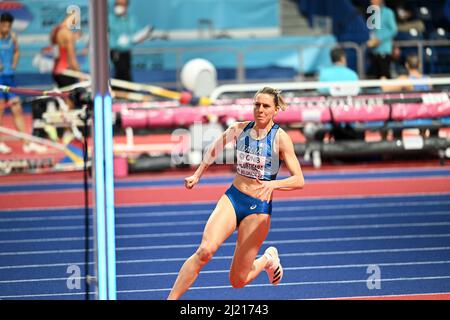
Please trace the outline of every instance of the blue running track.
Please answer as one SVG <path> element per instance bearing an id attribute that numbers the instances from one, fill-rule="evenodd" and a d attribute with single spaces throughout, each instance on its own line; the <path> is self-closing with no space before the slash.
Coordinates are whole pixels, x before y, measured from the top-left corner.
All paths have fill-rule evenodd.
<path id="1" fill-rule="evenodd" d="M 282 283 L 277 286 L 269 285 L 264 271 L 254 282 L 243 289 L 234 289 L 229 285 L 228 272 L 236 238 L 235 232 L 219 250 L 200 275 L 192 288 L 184 295 L 183 299 L 308 299 L 344 297 L 399 295 L 450 292 L 450 193 L 433 195 L 352 197 L 343 199 L 333 198 L 294 200 L 277 200 L 274 205 L 271 231 L 260 252 L 270 245 L 275 245 L 279 250 L 285 271 Z M 84 208 L 22 211 L 0 211 L 0 299 L 84 299 Z M 182 205 L 117 206 L 117 279 L 118 299 L 165 299 L 184 260 L 194 252 L 200 241 L 204 225 L 215 203 L 189 203 Z M 71 272 L 70 266 L 80 267 L 82 277 L 81 288 L 69 289 L 67 285 Z M 381 289 L 370 289 L 368 267 L 376 264 L 380 271 Z M 90 267 L 92 272 L 92 246 Z"/>

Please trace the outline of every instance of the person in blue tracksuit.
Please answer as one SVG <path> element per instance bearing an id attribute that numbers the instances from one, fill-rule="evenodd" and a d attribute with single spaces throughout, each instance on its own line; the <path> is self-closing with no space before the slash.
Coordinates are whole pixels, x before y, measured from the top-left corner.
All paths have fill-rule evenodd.
<path id="1" fill-rule="evenodd" d="M 14 87 L 16 86 L 14 74 L 19 60 L 19 50 L 17 36 L 12 30 L 12 26 L 15 18 L 8 12 L 3 12 L 0 17 L 0 84 L 10 87 Z M 2 119 L 6 107 L 10 107 L 15 127 L 22 133 L 26 133 L 26 126 L 22 107 L 20 99 L 18 95 L 12 92 L 2 91 L 0 94 L 0 127 L 2 124 Z M 23 152 L 28 153 L 32 152 L 45 153 L 47 148 L 32 142 L 29 142 L 24 140 L 22 148 Z M 0 140 L 0 154 L 7 154 L 12 153 L 12 148 Z"/>

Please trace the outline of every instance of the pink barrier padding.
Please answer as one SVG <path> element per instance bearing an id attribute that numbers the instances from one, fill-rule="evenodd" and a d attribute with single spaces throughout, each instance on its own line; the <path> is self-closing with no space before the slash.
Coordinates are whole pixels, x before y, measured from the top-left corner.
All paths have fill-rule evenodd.
<path id="1" fill-rule="evenodd" d="M 410 93 L 412 94 L 387 94 L 346 97 L 332 97 L 318 96 L 289 98 L 288 110 L 277 113 L 276 121 L 282 124 L 287 124 L 299 122 L 328 122 L 333 119 L 338 122 L 371 121 L 388 121 L 391 112 L 389 104 L 385 104 L 384 99 L 415 98 L 421 98 L 424 103 L 396 103 L 392 105 L 392 118 L 396 120 L 427 118 L 434 118 L 450 116 L 450 102 L 446 93 L 426 94 Z M 115 110 L 121 110 L 123 126 L 158 128 L 156 127 L 186 127 L 196 122 L 207 122 L 212 117 L 225 124 L 228 120 L 239 121 L 248 121 L 253 120 L 253 99 L 234 99 L 234 103 L 209 106 L 183 107 L 163 107 L 156 109 L 139 110 L 133 108 L 142 107 L 146 103 L 118 104 L 114 106 Z M 330 112 L 330 108 L 334 114 L 332 119 Z"/>
<path id="2" fill-rule="evenodd" d="M 298 108 L 298 112 L 299 112 L 301 117 L 301 121 L 308 122 L 327 122 L 331 120 L 329 109 L 327 106 L 323 105 L 290 105 L 288 110 L 291 109 Z"/>
<path id="3" fill-rule="evenodd" d="M 229 119 L 237 119 L 242 116 L 241 115 L 241 109 L 246 107 L 243 106 L 231 105 L 227 105 L 223 106 L 219 106 L 217 110 L 215 109 L 208 110 L 208 112 L 214 112 L 218 117 L 223 119 L 223 121 L 227 121 Z"/>
<path id="4" fill-rule="evenodd" d="M 145 128 L 148 126 L 147 117 L 147 112 L 148 111 L 144 110 L 123 109 L 121 112 L 122 127 Z"/>
<path id="5" fill-rule="evenodd" d="M 423 118 L 436 118 L 450 116 L 450 101 L 444 101 L 446 102 L 424 104 L 422 103 L 400 103 L 392 105 L 392 118 L 396 120 L 418 119 Z"/>
<path id="6" fill-rule="evenodd" d="M 236 121 L 245 121 L 253 119 L 253 110 L 252 106 L 246 105 L 226 105 L 222 106 L 215 106 L 205 107 L 205 114 L 213 114 L 217 116 L 222 122 L 226 122 L 227 120 L 232 119 Z"/>
<path id="7" fill-rule="evenodd" d="M 229 113 L 227 110 L 226 114 L 228 115 L 229 114 L 234 116 L 232 117 L 238 121 L 249 121 L 253 120 L 253 105 L 233 105 L 232 108 Z M 226 108 L 226 107 L 227 106 L 223 107 Z"/>
<path id="8" fill-rule="evenodd" d="M 344 105 L 332 106 L 333 117 L 336 122 L 342 122 L 365 121 L 384 121 L 389 119 L 389 112 L 390 114 L 389 106 L 384 104 L 379 105 Z"/>
<path id="9" fill-rule="evenodd" d="M 301 109 L 299 105 L 290 105 L 287 110 L 284 111 L 280 110 L 279 111 L 275 118 L 275 121 L 280 124 L 285 124 L 290 123 L 301 122 L 302 118 Z"/>
<path id="10" fill-rule="evenodd" d="M 176 127 L 184 126 L 188 126 L 194 123 L 199 123 L 203 122 L 203 119 L 206 114 L 205 109 L 204 107 L 183 107 L 181 108 L 176 110 L 176 112 L 174 116 L 173 122 Z"/>
<path id="11" fill-rule="evenodd" d="M 145 111 L 148 125 L 151 128 L 165 128 L 172 127 L 176 124 L 174 119 L 175 115 L 180 113 L 181 112 L 177 110 L 179 109 L 169 108 L 167 109 L 157 109 L 147 110 Z"/>
<path id="12" fill-rule="evenodd" d="M 129 109 L 140 109 L 144 108 L 153 109 L 159 108 L 163 109 L 168 108 L 175 108 L 180 107 L 180 106 L 179 102 L 167 101 L 161 101 L 157 102 L 131 102 L 125 103 L 121 102 L 117 103 L 113 103 L 112 108 L 113 112 L 121 112 L 122 110 Z"/>
<path id="13" fill-rule="evenodd" d="M 131 104 L 127 103 L 114 103 L 112 106 L 112 111 L 118 113 L 116 112 L 120 112 L 125 109 L 129 109 L 132 108 Z"/>

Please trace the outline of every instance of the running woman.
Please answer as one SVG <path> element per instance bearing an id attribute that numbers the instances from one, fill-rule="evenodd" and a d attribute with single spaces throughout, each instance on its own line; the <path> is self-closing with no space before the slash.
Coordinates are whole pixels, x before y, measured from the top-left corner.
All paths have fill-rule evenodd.
<path id="1" fill-rule="evenodd" d="M 279 284 L 283 276 L 283 270 L 276 247 L 269 247 L 261 257 L 256 258 L 262 244 L 269 232 L 272 207 L 272 194 L 274 190 L 288 191 L 303 188 L 304 179 L 300 165 L 295 153 L 292 141 L 288 134 L 274 122 L 274 118 L 280 110 L 285 110 L 287 106 L 279 90 L 265 86 L 254 95 L 254 121 L 238 122 L 232 125 L 210 146 L 201 163 L 193 175 L 185 178 L 186 189 L 192 189 L 228 142 L 235 142 L 237 161 L 237 173 L 230 187 L 220 199 L 206 224 L 201 243 L 196 252 L 185 261 L 167 299 L 171 300 L 179 299 L 191 286 L 204 266 L 210 261 L 217 250 L 230 235 L 237 229 L 237 241 L 229 275 L 231 285 L 235 288 L 242 288 L 251 282 L 264 270 L 268 273 L 269 282 L 274 285 Z M 276 180 L 281 161 L 284 162 L 290 174 L 288 178 Z"/>

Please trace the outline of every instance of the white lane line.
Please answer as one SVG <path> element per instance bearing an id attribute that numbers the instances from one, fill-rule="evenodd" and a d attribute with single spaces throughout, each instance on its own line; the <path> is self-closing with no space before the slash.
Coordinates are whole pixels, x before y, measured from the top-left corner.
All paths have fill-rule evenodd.
<path id="1" fill-rule="evenodd" d="M 380 224 L 349 225 L 339 226 L 311 227 L 287 228 L 274 228 L 269 231 L 273 233 L 284 232 L 298 232 L 319 231 L 342 230 L 365 229 L 397 228 L 418 227 L 429 227 L 446 226 L 450 225 L 450 222 L 427 222 L 425 223 L 402 223 Z M 155 233 L 134 234 L 128 235 L 117 235 L 115 239 L 135 239 L 156 238 L 179 237 L 199 236 L 203 234 L 203 232 L 177 232 Z M 34 239 L 2 240 L 0 240 L 0 244 L 9 244 L 43 242 L 52 242 L 56 241 L 60 242 L 65 241 L 75 241 L 84 240 L 84 237 L 62 237 L 64 238 Z M 92 240 L 92 237 L 88 238 Z"/>
<path id="2" fill-rule="evenodd" d="M 357 279 L 355 280 L 344 280 L 322 281 L 295 282 L 289 283 L 279 283 L 278 286 L 292 286 L 315 285 L 340 284 L 366 283 L 367 279 L 361 280 Z M 450 276 L 436 276 L 432 277 L 420 277 L 402 278 L 398 278 L 382 279 L 381 282 L 411 281 L 441 280 L 450 279 Z M 158 289 L 151 289 L 129 290 L 121 290 L 116 293 L 139 293 L 152 292 L 169 291 L 173 288 L 162 288 Z M 190 290 L 199 290 L 222 289 L 230 289 L 233 287 L 230 285 L 225 285 L 221 286 L 215 286 L 195 287 L 191 287 Z M 246 288 L 253 287 L 269 287 L 273 284 L 250 284 L 246 286 Z"/>
<path id="3" fill-rule="evenodd" d="M 407 223 L 385 224 L 377 224 L 355 225 L 351 226 L 347 225 L 343 226 L 315 227 L 284 228 L 274 228 L 269 231 L 272 233 L 284 232 L 319 231 L 340 230 L 363 229 L 370 229 L 389 228 L 412 227 L 420 227 L 443 226 L 450 225 L 450 222 L 441 222 L 437 223 Z M 194 236 L 198 236 L 202 235 L 202 232 L 182 232 L 180 233 L 162 233 L 135 235 L 120 235 L 115 238 L 120 239 L 135 239 L 150 238 L 171 237 Z"/>
<path id="4" fill-rule="evenodd" d="M 408 262 L 386 263 L 358 264 L 336 265 L 323 265 L 315 266 L 293 267 L 286 267 L 282 269 L 285 271 L 295 271 L 314 270 L 333 269 L 356 268 L 366 268 L 367 266 L 375 264 L 381 267 L 398 267 L 428 265 L 435 265 L 450 264 L 450 260 L 444 260 L 442 261 L 420 261 Z M 67 277 L 62 277 L 60 278 L 41 278 L 9 280 L 0 281 L 1 284 L 30 283 L 56 281 L 67 281 Z M 142 278 L 149 277 L 172 276 L 178 275 L 178 272 L 166 272 L 162 273 L 152 273 L 130 274 L 118 274 L 116 278 Z M 204 274 L 214 274 L 229 273 L 228 269 L 223 270 L 205 270 L 200 273 Z M 85 280 L 85 277 L 74 277 L 73 279 Z"/>
<path id="5" fill-rule="evenodd" d="M 450 234 L 415 234 L 413 235 L 379 236 L 355 237 L 346 237 L 324 238 L 302 239 L 280 240 L 270 240 L 264 241 L 264 245 L 283 245 L 305 243 L 316 243 L 343 242 L 362 241 L 385 240 L 426 239 L 424 238 L 446 238 L 450 237 Z M 117 250 L 119 251 L 138 250 L 154 250 L 165 249 L 188 248 L 195 248 L 199 246 L 199 243 L 192 244 L 186 244 L 164 245 L 140 246 L 119 247 Z M 235 241 L 231 242 L 226 242 L 221 245 L 223 246 L 235 246 L 236 242 Z"/>
<path id="6" fill-rule="evenodd" d="M 337 215 L 315 216 L 287 217 L 278 217 L 276 212 L 273 213 L 272 223 L 283 222 L 306 221 L 318 221 L 364 219 L 393 218 L 396 217 L 417 217 L 424 216 L 428 217 L 433 215 L 440 216 L 450 216 L 450 208 L 449 211 L 439 211 L 417 212 L 386 213 L 380 214 L 359 214 Z M 116 224 L 116 229 L 153 227 L 172 226 L 203 225 L 207 222 L 203 220 L 197 221 L 193 221 L 190 220 L 186 221 L 160 222 L 136 223 L 120 223 Z M 85 229 L 85 226 L 57 226 L 53 227 L 49 227 L 11 228 L 0 229 L 0 232 L 38 231 L 63 230 L 72 230 Z"/>
<path id="7" fill-rule="evenodd" d="M 430 216 L 434 215 L 439 216 L 450 216 L 450 211 L 431 211 L 427 212 L 413 212 L 377 214 L 378 213 L 370 214 L 360 214 L 338 215 L 317 216 L 287 217 L 278 217 L 274 213 L 275 217 L 271 219 L 273 223 L 282 222 L 304 221 L 339 220 L 364 219 L 392 218 L 399 217 L 411 217 Z M 190 221 L 158 222 L 134 223 L 120 223 L 116 224 L 116 229 L 137 228 L 160 227 L 181 226 L 200 225 L 204 225 L 206 221 Z M 84 230 L 85 226 L 56 226 L 52 227 L 40 227 L 18 228 L 6 228 L 0 229 L 0 232 L 12 232 L 35 231 L 46 231 L 79 230 Z"/>
<path id="8" fill-rule="evenodd" d="M 294 282 L 277 284 L 279 286 L 295 286 L 316 285 L 345 284 L 366 283 L 368 279 L 356 279 L 354 280 L 342 280 L 320 281 Z M 44 294 L 20 295 L 12 295 L 0 296 L 0 299 L 31 298 L 44 297 L 72 296 L 70 295 L 83 295 L 86 293 L 42 293 Z M 421 277 L 399 278 L 394 278 L 382 279 L 381 282 L 419 281 L 442 280 L 450 279 L 450 276 L 432 276 L 428 277 Z M 169 291 L 173 288 L 159 288 L 155 289 L 148 289 L 126 290 L 118 290 L 117 294 L 132 293 L 159 292 L 164 291 Z M 190 290 L 200 290 L 223 289 L 231 289 L 232 285 L 221 285 L 219 286 L 190 287 Z M 257 287 L 268 287 L 273 285 L 271 284 L 250 284 L 246 286 L 246 288 Z"/>
<path id="9" fill-rule="evenodd" d="M 280 257 L 309 256 L 336 255 L 370 254 L 383 253 L 419 252 L 444 251 L 449 251 L 450 247 L 420 247 L 418 248 L 410 248 L 388 249 L 355 250 L 351 251 L 337 251 L 315 252 L 292 253 L 288 254 L 281 254 Z M 1 266 L 0 270 L 21 269 L 26 268 L 51 267 L 55 267 L 75 265 L 84 266 L 86 262 L 66 262 L 68 263 L 44 264 L 21 265 Z M 123 260 L 116 261 L 117 264 L 128 264 L 151 263 L 159 262 L 180 261 L 185 261 L 188 257 L 184 257 L 180 258 L 158 259 Z M 231 260 L 233 256 L 214 256 L 214 260 Z M 94 262 L 88 262 L 89 266 Z"/>
<path id="10" fill-rule="evenodd" d="M 51 267 L 49 268 L 62 267 L 67 267 L 73 265 L 84 266 L 86 262 L 82 261 L 84 262 L 68 262 L 60 263 L 42 264 L 38 264 L 20 265 L 2 266 L 1 265 L 0 270 L 22 269 L 26 269 L 31 268 L 31 269 L 38 268 L 46 268 Z M 93 262 L 89 262 L 88 265 L 93 265 Z"/>
<path id="11" fill-rule="evenodd" d="M 66 277 L 62 277 L 64 278 L 44 278 L 38 279 L 40 278 L 32 279 L 28 279 L 8 280 L 4 280 L 0 281 L 0 284 L 11 284 L 30 283 L 43 282 L 62 281 L 67 281 L 68 278 Z M 84 280 L 87 278 L 83 277 L 71 277 L 71 279 L 76 280 Z"/>
<path id="12" fill-rule="evenodd" d="M 446 295 L 450 295 L 450 292 L 439 292 L 435 293 L 425 293 L 405 294 L 388 295 L 370 296 L 359 296 L 341 297 L 321 298 L 317 298 L 312 300 L 340 300 L 355 299 L 359 299 L 363 298 L 366 299 L 393 298 L 397 297 L 401 298 L 406 297 L 415 297 L 418 299 L 423 296 L 433 296 Z"/>
<path id="13" fill-rule="evenodd" d="M 0 240 L 0 244 L 10 244 L 31 243 L 38 243 L 55 242 L 59 242 L 80 241 L 85 240 L 85 237 L 63 237 L 59 238 L 43 238 L 45 239 L 39 238 L 30 239 L 10 240 Z M 90 237 L 88 238 L 91 240 L 94 238 Z"/>
<path id="14" fill-rule="evenodd" d="M 389 205 L 396 206 L 409 203 L 415 204 L 416 203 L 420 205 L 421 200 L 405 201 L 392 201 L 393 198 L 399 198 L 404 199 L 421 197 L 426 198 L 437 196 L 450 196 L 450 193 L 446 192 L 424 193 L 410 193 L 390 195 L 383 194 L 379 195 L 356 195 L 329 197 L 324 198 L 324 197 L 292 198 L 278 199 L 276 203 L 294 203 L 296 202 L 309 209 L 313 210 L 316 206 L 315 204 L 308 205 L 304 203 L 312 203 L 320 201 L 337 201 L 341 202 L 344 200 L 349 201 L 354 200 L 375 201 L 374 203 L 335 205 L 333 204 L 317 206 L 325 209 L 331 206 L 337 206 L 337 208 L 360 208 L 378 206 L 383 206 L 385 203 Z M 84 210 L 82 206 L 63 206 L 52 208 L 45 207 L 4 209 L 0 210 L 0 214 L 6 213 L 7 215 L 14 214 L 17 210 L 21 210 L 33 212 L 40 212 L 38 211 L 51 212 L 65 210 L 71 210 L 75 209 Z M 167 206 L 167 203 L 156 203 L 148 204 L 143 203 L 139 204 L 121 205 L 116 206 L 117 210 L 123 209 L 140 208 L 146 208 L 143 210 L 152 210 L 149 212 L 161 212 L 161 207 Z M 215 202 L 213 201 L 197 201 L 189 203 L 189 205 L 209 205 L 214 206 Z M 432 201 L 423 201 L 431 204 L 434 203 L 447 203 L 448 200 L 436 200 Z M 186 202 L 172 202 L 169 204 L 173 205 L 186 206 Z M 166 211 L 175 214 L 180 211 Z M 376 202 L 381 199 L 381 200 L 386 199 L 386 201 Z M 190 211 L 195 214 L 195 209 Z M 156 211 L 151 209 L 156 207 Z M 126 215 L 128 213 L 118 213 Z M 388 202 L 390 200 L 393 202 Z"/>
<path id="15" fill-rule="evenodd" d="M 279 256 L 285 258 L 289 257 L 310 256 L 342 255 L 364 254 L 387 253 L 414 252 L 441 251 L 445 251 L 450 250 L 450 247 L 429 247 L 425 248 L 421 247 L 422 248 L 411 248 L 389 249 L 382 249 L 360 250 L 338 251 L 312 252 L 291 253 L 281 254 Z M 152 259 L 130 260 L 125 260 L 116 263 L 124 264 L 145 263 L 167 262 L 182 261 L 184 262 L 188 257 L 184 257 L 182 258 L 162 258 Z M 222 260 L 231 260 L 234 256 L 214 256 L 213 259 Z"/>
<path id="16" fill-rule="evenodd" d="M 446 205 L 450 204 L 450 201 L 404 201 L 402 202 L 367 203 L 363 204 L 346 204 L 336 205 L 332 204 L 328 205 L 312 205 L 300 206 L 300 202 L 298 206 L 276 206 L 274 209 L 274 213 L 278 212 L 282 213 L 287 211 L 308 210 L 327 210 L 363 208 L 374 208 L 397 207 L 412 206 L 410 207 L 423 206 L 431 206 Z M 117 213 L 115 217 L 119 218 L 151 217 L 168 216 L 185 216 L 208 215 L 211 213 L 213 208 L 211 210 L 201 209 L 202 210 L 166 211 L 157 211 L 134 213 Z M 74 220 L 82 220 L 86 217 L 83 215 L 71 215 L 69 216 L 32 217 L 10 218 L 0 218 L 0 222 L 22 222 L 45 221 Z"/>
<path id="17" fill-rule="evenodd" d="M 369 229 L 396 228 L 419 227 L 450 226 L 450 222 L 437 222 L 433 223 L 407 223 L 385 224 L 366 225 L 342 226 L 316 227 L 285 228 L 275 228 L 271 230 L 272 233 L 279 232 L 315 231 L 338 230 Z M 52 250 L 28 251 L 0 252 L 0 256 L 34 255 L 43 254 L 53 254 L 70 253 L 81 252 L 81 249 L 67 249 L 65 250 Z M 172 237 L 193 236 L 202 235 L 204 232 L 186 232 L 182 233 L 170 233 L 148 234 L 145 235 L 146 238 L 165 237 Z M 145 237 L 137 237 L 140 235 L 133 235 L 133 237 L 141 239 Z M 118 236 L 116 238 L 123 240 L 124 236 Z"/>
<path id="18" fill-rule="evenodd" d="M 29 298 L 48 297 L 53 297 L 72 296 L 76 296 L 83 295 L 83 297 L 86 293 L 84 292 L 80 292 L 82 293 L 45 293 L 41 294 L 23 295 L 16 295 L 4 296 L 0 296 L 0 299 L 10 299 Z M 91 292 L 90 295 L 93 295 L 94 293 L 95 292 Z"/>
<path id="19" fill-rule="evenodd" d="M 313 243 L 344 242 L 359 241 L 382 240 L 420 239 L 429 238 L 445 238 L 450 237 L 450 234 L 416 234 L 414 235 L 384 236 L 351 237 L 320 238 L 308 239 L 277 240 L 270 240 L 264 241 L 264 245 L 274 244 L 272 245 L 307 243 Z M 146 250 L 169 249 L 191 248 L 195 248 L 199 246 L 199 243 L 194 243 L 192 244 L 157 245 L 145 246 L 124 246 L 116 247 L 116 251 L 135 251 Z M 20 255 L 35 254 L 51 254 L 74 253 L 82 253 L 86 251 L 83 247 L 79 249 L 68 249 L 32 251 L 22 251 L 24 252 L 14 251 Z M 236 242 L 226 242 L 222 244 L 222 247 L 235 246 Z M 89 249 L 89 253 L 93 251 L 93 249 Z"/>
<path id="20" fill-rule="evenodd" d="M 287 198 L 279 199 L 276 201 L 288 203 L 297 202 L 303 205 L 308 202 L 329 201 L 337 201 L 341 202 L 344 200 L 350 201 L 351 200 L 359 200 L 363 199 L 367 201 L 384 199 L 388 199 L 392 200 L 398 198 L 403 200 L 404 198 L 421 197 L 427 198 L 435 196 L 450 196 L 450 193 L 446 192 L 414 192 L 412 193 L 401 193 L 393 195 L 391 194 L 363 195 L 348 195 L 326 197 L 320 196 L 302 197 L 301 199 L 297 198 Z M 13 214 L 17 211 L 26 211 L 35 212 L 44 211 L 47 213 L 56 211 L 58 215 L 58 211 L 72 209 L 84 210 L 83 206 L 63 206 L 59 207 L 51 207 L 53 208 L 45 207 L 21 208 L 1 209 L 0 214 L 4 213 L 9 214 L 9 213 Z M 153 207 L 158 207 L 158 209 L 163 206 L 167 206 L 167 202 L 161 202 L 159 203 L 154 203 L 150 204 L 146 203 L 128 204 L 119 205 L 115 208 L 144 208 L 149 210 Z M 186 201 L 179 202 L 175 201 L 170 203 L 172 205 L 215 205 L 215 201 L 207 200 L 209 201 L 192 201 L 187 203 Z"/>

